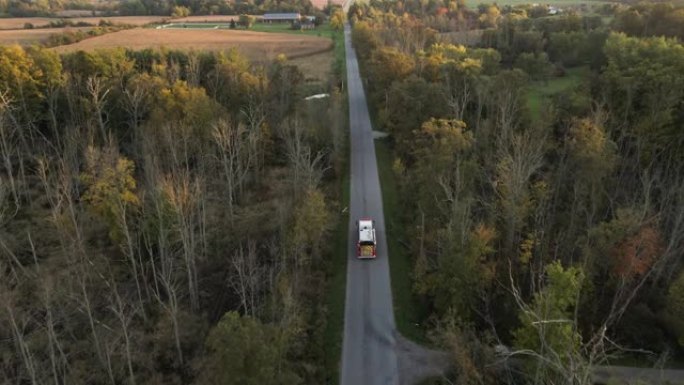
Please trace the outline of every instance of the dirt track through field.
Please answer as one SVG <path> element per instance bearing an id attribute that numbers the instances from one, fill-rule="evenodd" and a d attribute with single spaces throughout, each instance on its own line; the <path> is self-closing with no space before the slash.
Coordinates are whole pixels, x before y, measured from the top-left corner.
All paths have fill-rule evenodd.
<path id="1" fill-rule="evenodd" d="M 53 48 L 59 53 L 83 50 L 91 50 L 105 48 L 126 47 L 132 49 L 159 48 L 204 50 L 221 51 L 235 48 L 249 58 L 253 60 L 268 60 L 273 59 L 279 54 L 283 53 L 289 58 L 304 57 L 332 49 L 332 43 L 330 39 L 312 36 L 304 36 L 300 35 L 212 29 L 205 30 L 161 29 L 131 29 L 87 39 L 77 43 Z"/>

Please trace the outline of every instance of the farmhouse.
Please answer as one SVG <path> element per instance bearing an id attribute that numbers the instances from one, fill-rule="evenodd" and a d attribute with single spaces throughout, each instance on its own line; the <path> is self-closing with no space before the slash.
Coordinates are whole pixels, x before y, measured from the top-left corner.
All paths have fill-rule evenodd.
<path id="1" fill-rule="evenodd" d="M 262 20 L 264 23 L 281 22 L 292 22 L 299 21 L 301 17 L 300 13 L 267 13 L 263 15 Z"/>

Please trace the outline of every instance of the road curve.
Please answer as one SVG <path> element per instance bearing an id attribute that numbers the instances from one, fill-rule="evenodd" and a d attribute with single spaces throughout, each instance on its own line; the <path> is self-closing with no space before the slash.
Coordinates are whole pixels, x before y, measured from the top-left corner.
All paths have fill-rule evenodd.
<path id="1" fill-rule="evenodd" d="M 392 303 L 388 257 L 382 200 L 370 119 L 364 91 L 361 80 L 356 55 L 351 45 L 351 33 L 348 23 L 345 27 L 345 38 L 351 148 L 351 180 L 350 213 L 344 332 L 340 384 L 345 385 L 374 385 L 399 384 L 397 358 L 395 349 L 396 339 L 396 331 Z M 355 255 L 356 233 L 355 221 L 361 217 L 370 217 L 375 220 L 377 243 L 377 258 L 373 260 L 358 260 Z"/>

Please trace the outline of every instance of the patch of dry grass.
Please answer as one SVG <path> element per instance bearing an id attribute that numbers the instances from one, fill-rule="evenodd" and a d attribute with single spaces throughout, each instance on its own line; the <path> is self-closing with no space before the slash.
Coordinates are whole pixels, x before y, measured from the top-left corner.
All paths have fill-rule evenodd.
<path id="1" fill-rule="evenodd" d="M 0 30 L 0 45 L 9 45 L 18 44 L 24 46 L 41 43 L 47 40 L 50 35 L 63 33 L 69 31 L 87 31 L 93 28 L 91 27 L 85 27 L 81 28 L 56 28 L 34 29 L 6 30 Z"/>
<path id="2" fill-rule="evenodd" d="M 299 67 L 305 77 L 305 81 L 310 83 L 323 82 L 327 80 L 331 70 L 334 57 L 333 50 L 320 53 L 309 56 L 296 58 L 289 61 L 290 63 Z"/>
<path id="3" fill-rule="evenodd" d="M 226 30 L 176 29 L 130 29 L 83 40 L 77 43 L 54 48 L 58 53 L 105 48 L 125 47 L 136 50 L 150 48 L 159 48 L 163 47 L 174 49 L 224 51 L 235 48 L 251 60 L 271 60 L 281 53 L 292 59 L 308 56 L 327 51 L 333 47 L 330 39 L 312 36 L 244 31 Z"/>

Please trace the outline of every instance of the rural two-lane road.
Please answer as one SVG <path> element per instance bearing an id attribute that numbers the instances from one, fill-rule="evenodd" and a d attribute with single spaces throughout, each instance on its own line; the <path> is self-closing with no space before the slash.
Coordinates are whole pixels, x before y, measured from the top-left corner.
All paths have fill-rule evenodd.
<path id="1" fill-rule="evenodd" d="M 370 119 L 364 91 L 361 80 L 356 55 L 351 45 L 350 29 L 348 24 L 345 28 L 345 38 L 351 148 L 351 182 L 349 239 L 345 310 L 345 321 L 341 371 L 341 385 L 374 385 L 399 384 L 398 361 L 395 347 L 396 343 L 396 331 L 394 318 L 382 200 Z M 361 217 L 369 217 L 375 220 L 377 243 L 377 258 L 373 260 L 358 260 L 355 255 L 356 231 L 355 221 Z"/>

